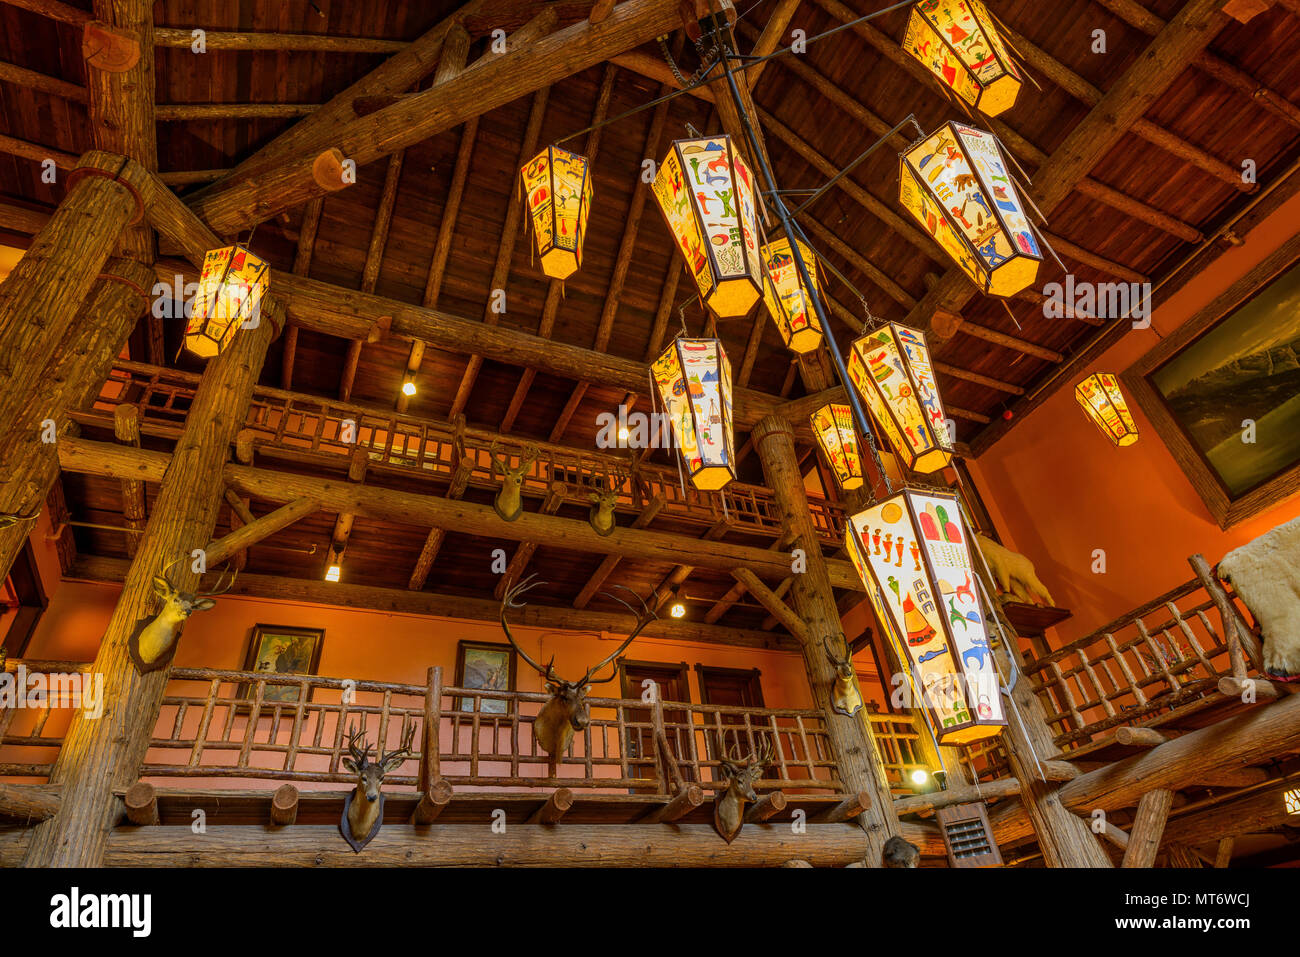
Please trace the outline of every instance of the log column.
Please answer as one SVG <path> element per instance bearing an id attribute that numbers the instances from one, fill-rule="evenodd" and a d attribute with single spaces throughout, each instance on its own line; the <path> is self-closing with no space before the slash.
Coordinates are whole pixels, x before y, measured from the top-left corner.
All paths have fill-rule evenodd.
<path id="1" fill-rule="evenodd" d="M 171 667 L 139 675 L 130 658 L 126 644 L 138 621 L 157 610 L 150 578 L 169 562 L 207 544 L 212 538 L 224 489 L 220 477 L 236 433 L 242 427 L 269 345 L 283 326 L 284 316 L 277 304 L 264 302 L 260 323 L 253 329 L 241 329 L 230 346 L 207 365 L 186 419 L 185 427 L 161 484 L 159 494 L 91 670 L 104 676 L 105 711 L 99 720 L 88 720 L 79 710 L 73 719 L 50 777 L 63 788 L 62 812 L 35 828 L 24 862 L 27 866 L 95 866 L 102 863 L 107 833 L 121 814 L 122 804 L 113 791 L 134 785 L 158 717 Z M 182 590 L 193 590 L 199 582 L 186 560 L 172 567 L 173 582 Z"/>
<path id="2" fill-rule="evenodd" d="M 789 593 L 806 629 L 800 643 L 814 700 L 825 717 L 827 730 L 845 789 L 851 792 L 866 792 L 872 804 L 857 817 L 867 836 L 867 865 L 879 867 L 884 843 L 898 832 L 898 821 L 884 768 L 865 722 L 834 712 L 829 699 L 837 671 L 825 653 L 821 638 L 840 634 L 841 624 L 826 564 L 813 523 L 795 453 L 793 430 L 789 422 L 777 416 L 768 416 L 757 423 L 751 435 L 762 464 L 768 486 L 773 490 L 788 538 L 797 539 L 807 555 L 807 570 L 795 576 Z"/>
<path id="3" fill-rule="evenodd" d="M 48 364 L 41 369 L 9 416 L 0 421 L 0 512 L 23 515 L 34 514 L 44 501 L 60 473 L 55 444 L 42 441 L 42 422 L 53 418 L 59 436 L 67 429 L 67 411 L 85 406 L 99 393 L 115 356 L 119 354 L 148 301 L 146 290 L 154 283 L 152 271 L 144 265 L 126 260 L 111 260 L 77 322 L 73 323 Z M 0 530 L 0 580 L 6 577 L 33 524 L 23 521 Z"/>
<path id="4" fill-rule="evenodd" d="M 0 287 L 0 408 L 0 424 L 12 421 L 15 412 L 38 386 L 48 363 L 67 332 L 127 225 L 141 220 L 144 211 L 140 194 L 145 175 L 138 165 L 107 153 L 90 150 L 68 176 L 66 196 Z"/>

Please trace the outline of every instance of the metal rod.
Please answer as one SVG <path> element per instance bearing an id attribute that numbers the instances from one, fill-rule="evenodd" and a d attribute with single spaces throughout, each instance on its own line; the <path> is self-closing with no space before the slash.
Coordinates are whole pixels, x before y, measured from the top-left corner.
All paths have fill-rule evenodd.
<path id="1" fill-rule="evenodd" d="M 847 370 L 830 326 L 830 322 L 815 283 L 800 251 L 799 242 L 792 241 L 789 246 L 803 286 L 812 304 L 828 346 L 832 361 L 848 396 L 851 412 L 858 429 L 871 451 L 873 458 L 890 494 L 894 491 L 889 475 L 885 470 L 868 423 L 868 417 L 851 385 Z M 807 243 L 807 238 L 791 217 L 778 193 L 774 175 L 758 143 L 751 119 L 745 109 L 725 48 L 721 60 L 732 97 L 735 103 L 750 150 L 761 172 L 773 205 L 787 237 Z"/>
<path id="2" fill-rule="evenodd" d="M 909 122 L 915 123 L 914 115 L 910 114 L 881 137 L 864 152 L 834 175 L 789 215 L 793 218 L 797 218 L 813 203 L 845 176 L 867 159 L 882 145 L 889 141 L 901 128 Z"/>

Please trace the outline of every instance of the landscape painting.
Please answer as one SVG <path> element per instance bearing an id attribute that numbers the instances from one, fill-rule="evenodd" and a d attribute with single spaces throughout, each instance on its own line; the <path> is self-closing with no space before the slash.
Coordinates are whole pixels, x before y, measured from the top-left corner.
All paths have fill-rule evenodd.
<path id="1" fill-rule="evenodd" d="M 1232 500 L 1240 497 L 1300 463 L 1300 263 L 1295 263 L 1146 376 L 1181 429 Z"/>

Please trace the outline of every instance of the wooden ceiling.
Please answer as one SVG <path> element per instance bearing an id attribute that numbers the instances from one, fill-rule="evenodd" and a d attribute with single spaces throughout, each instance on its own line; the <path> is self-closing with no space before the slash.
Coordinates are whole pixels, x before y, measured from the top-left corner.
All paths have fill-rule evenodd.
<path id="1" fill-rule="evenodd" d="M 356 185 L 271 216 L 256 229 L 252 247 L 281 270 L 643 362 L 684 324 L 693 334 L 707 327 L 640 171 L 688 129 L 717 130 L 720 122 L 708 90 L 627 116 L 566 143 L 595 156 L 595 201 L 582 269 L 561 287 L 540 274 L 520 222 L 517 167 L 540 147 L 637 108 L 679 85 L 659 46 L 649 42 L 360 168 Z M 1281 0 L 1243 25 L 1204 0 L 1008 0 L 991 4 L 1039 86 L 991 125 L 1032 178 L 1058 252 L 1081 281 L 1158 281 L 1300 157 L 1300 0 Z M 161 0 L 153 5 L 157 167 L 183 198 L 191 198 L 457 10 L 461 2 L 275 3 L 260 0 Z M 1032 295 L 1002 303 L 952 279 L 949 263 L 903 214 L 897 200 L 897 154 L 911 136 L 896 136 L 813 205 L 804 220 L 818 252 L 850 281 L 876 316 L 928 326 L 936 305 L 960 311 L 965 323 L 950 339 L 933 341 L 945 404 L 958 422 L 958 438 L 980 451 L 1015 422 L 1003 413 L 1030 408 L 1044 379 L 1073 384 L 1060 370 L 1106 331 L 1104 320 L 1047 319 Z M 398 337 L 369 345 L 293 328 L 272 348 L 262 385 L 441 421 L 463 411 L 471 426 L 591 450 L 599 414 L 617 408 L 627 388 L 569 379 L 433 347 L 423 350 Z M 931 78 L 899 49 L 908 13 L 901 9 L 766 63 L 751 93 L 781 188 L 815 188 L 910 113 L 927 129 L 960 115 Z M 0 203 L 47 211 L 62 198 L 62 182 L 43 182 L 40 157 L 66 167 L 97 142 L 74 4 L 0 1 Z M 825 358 L 794 363 L 761 306 L 747 318 L 717 323 L 740 385 L 792 398 L 829 386 Z M 741 51 L 772 49 L 797 28 L 810 38 L 886 4 L 860 0 L 744 0 L 737 34 Z M 462 22 L 471 38 L 465 62 L 491 57 L 492 31 L 504 31 L 561 29 L 590 15 L 593 3 L 479 0 Z M 365 584 L 402 588 L 425 533 L 357 521 L 349 551 Z M 329 540 L 330 516 L 317 515 L 252 552 L 254 569 L 315 577 L 318 558 L 292 557 Z M 115 482 L 64 477 L 73 517 L 98 524 L 121 524 L 122 502 Z M 132 359 L 196 372 L 200 365 L 177 354 L 181 326 L 145 317 L 132 341 Z M 451 535 L 442 557 L 450 593 L 490 594 L 493 575 L 471 572 L 484 543 Z M 865 312 L 850 287 L 832 278 L 836 338 L 846 348 Z M 599 555 L 547 561 L 566 570 L 550 598 L 568 604 L 599 564 Z M 77 545 L 89 554 L 124 555 L 121 535 L 81 528 Z M 674 570 L 628 561 L 615 580 L 646 590 Z M 699 573 L 690 585 L 712 600 L 733 590 L 728 576 Z M 700 64 L 680 31 L 667 40 L 688 77 Z M 749 628 L 765 616 L 742 602 L 722 620 Z M 405 405 L 399 390 L 407 366 L 416 367 L 417 395 Z M 762 483 L 756 455 L 742 461 L 742 480 Z M 204 29 L 207 53 L 191 52 L 194 29 Z M 1258 185 L 1241 182 L 1245 160 L 1254 161 Z M 490 308 L 494 289 L 505 289 L 506 312 Z M 100 0 L 97 15 L 110 19 L 115 4 Z M 22 244 L 26 238 L 13 228 L 0 241 Z M 659 450 L 648 462 L 674 464 Z M 1041 281 L 1061 278 L 1051 265 Z"/>

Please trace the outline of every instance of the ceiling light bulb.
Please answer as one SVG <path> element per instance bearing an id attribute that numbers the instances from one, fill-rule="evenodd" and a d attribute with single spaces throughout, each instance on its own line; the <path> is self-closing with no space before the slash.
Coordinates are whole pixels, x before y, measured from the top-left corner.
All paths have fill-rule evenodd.
<path id="1" fill-rule="evenodd" d="M 413 381 L 408 379 L 402 384 L 402 393 L 408 397 L 416 395 L 416 387 Z"/>
<path id="2" fill-rule="evenodd" d="M 325 581 L 339 583 L 341 576 L 341 567 L 338 563 L 329 565 L 325 574 Z"/>
<path id="3" fill-rule="evenodd" d="M 685 604 L 679 600 L 675 600 L 672 604 L 669 611 L 670 617 L 677 619 L 683 618 L 686 613 Z"/>
<path id="4" fill-rule="evenodd" d="M 917 786 L 923 785 L 928 781 L 929 775 L 926 770 L 918 768 L 911 772 L 910 778 L 912 783 Z"/>

